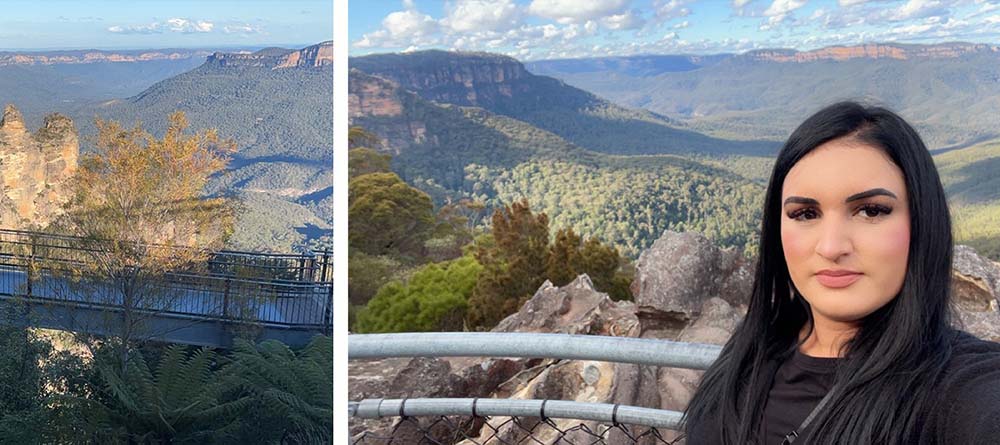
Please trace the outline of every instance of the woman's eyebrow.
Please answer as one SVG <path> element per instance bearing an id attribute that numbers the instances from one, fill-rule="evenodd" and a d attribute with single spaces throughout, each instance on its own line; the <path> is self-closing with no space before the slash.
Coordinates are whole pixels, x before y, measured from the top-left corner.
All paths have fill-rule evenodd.
<path id="1" fill-rule="evenodd" d="M 890 191 L 883 188 L 876 188 L 849 196 L 845 201 L 846 203 L 874 196 L 882 195 L 897 199 L 896 195 Z M 792 203 L 811 205 L 818 205 L 819 203 L 815 199 L 796 196 L 790 196 L 785 200 L 783 206 Z"/>

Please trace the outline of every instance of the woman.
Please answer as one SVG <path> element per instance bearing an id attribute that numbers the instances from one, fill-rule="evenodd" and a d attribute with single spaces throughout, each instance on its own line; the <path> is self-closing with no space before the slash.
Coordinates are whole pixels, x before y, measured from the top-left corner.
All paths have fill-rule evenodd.
<path id="1" fill-rule="evenodd" d="M 810 117 L 795 130 L 778 155 L 766 194 L 755 282 L 747 314 L 701 382 L 685 413 L 687 444 L 711 444 L 1000 444 L 1000 344 L 982 341 L 951 327 L 949 299 L 953 242 L 947 201 L 931 156 L 913 128 L 889 110 L 846 102 L 829 106 Z"/>

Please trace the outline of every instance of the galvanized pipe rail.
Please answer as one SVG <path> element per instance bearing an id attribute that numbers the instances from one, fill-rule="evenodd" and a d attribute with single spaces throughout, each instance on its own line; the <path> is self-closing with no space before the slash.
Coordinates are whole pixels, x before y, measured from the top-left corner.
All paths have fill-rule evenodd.
<path id="1" fill-rule="evenodd" d="M 716 345 L 678 342 L 663 340 L 603 336 L 537 333 L 482 333 L 449 332 L 439 333 L 355 334 L 348 336 L 348 359 L 368 359 L 398 357 L 491 357 L 550 358 L 572 360 L 587 360 L 705 370 L 716 360 L 722 348 Z M 677 430 L 682 429 L 682 412 L 614 404 L 551 400 L 468 398 L 420 398 L 416 399 L 367 399 L 349 403 L 349 415 L 363 418 L 422 416 L 482 416 L 559 418 L 601 422 L 607 424 L 628 424 Z"/>
<path id="2" fill-rule="evenodd" d="M 439 333 L 360 334 L 348 335 L 348 355 L 350 359 L 401 357 L 508 357 L 531 358 L 550 358 L 576 360 L 591 360 L 704 370 L 718 357 L 722 347 L 715 345 L 678 342 L 663 340 L 604 336 L 537 333 L 492 333 L 443 332 Z"/>
<path id="3" fill-rule="evenodd" d="M 349 415 L 369 419 L 385 417 L 428 416 L 476 416 L 529 417 L 572 419 L 601 422 L 610 425 L 625 424 L 646 426 L 677 430 L 681 428 L 682 413 L 674 411 L 612 404 L 553 400 L 520 399 L 454 398 L 420 398 L 416 399 L 365 399 L 349 406 Z"/>

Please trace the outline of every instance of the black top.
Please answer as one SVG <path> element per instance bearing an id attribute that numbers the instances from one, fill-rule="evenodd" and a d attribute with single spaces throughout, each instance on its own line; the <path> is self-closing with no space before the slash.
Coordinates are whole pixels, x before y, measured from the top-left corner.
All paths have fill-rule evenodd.
<path id="1" fill-rule="evenodd" d="M 931 401 L 929 410 L 917 414 L 920 427 L 918 443 L 930 445 L 960 444 L 967 445 L 1000 445 L 1000 343 L 984 341 L 962 331 L 957 331 L 952 343 L 952 356 L 934 391 L 936 399 Z M 773 383 L 764 412 L 764 421 L 758 441 L 763 441 L 763 445 L 778 445 L 787 433 L 799 426 L 832 385 L 832 371 L 838 359 L 831 359 L 811 357 L 798 353 L 776 367 L 771 364 Z M 687 419 L 691 426 L 687 432 L 686 445 L 717 444 L 722 443 L 714 419 Z M 795 443 L 801 443 L 802 436 Z"/>
<path id="2" fill-rule="evenodd" d="M 796 350 L 792 356 L 781 364 L 775 374 L 764 410 L 764 420 L 761 430 L 762 445 L 777 445 L 781 443 L 785 435 L 798 428 L 808 415 L 833 386 L 838 358 L 824 358 L 808 356 Z M 803 431 L 797 431 L 802 435 Z"/>

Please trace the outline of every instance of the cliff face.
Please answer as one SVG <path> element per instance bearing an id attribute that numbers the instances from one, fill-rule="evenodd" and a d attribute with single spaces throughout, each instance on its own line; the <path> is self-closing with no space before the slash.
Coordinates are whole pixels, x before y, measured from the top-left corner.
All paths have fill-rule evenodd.
<path id="1" fill-rule="evenodd" d="M 14 228 L 32 225 L 45 226 L 59 213 L 62 204 L 68 197 L 66 182 L 76 169 L 79 152 L 79 141 L 73 122 L 61 114 L 51 114 L 45 118 L 42 128 L 32 134 L 27 130 L 20 112 L 11 105 L 7 105 L 0 121 L 0 179 L 3 189 L 0 195 L 0 226 Z"/>
<path id="2" fill-rule="evenodd" d="M 837 46 L 802 52 L 791 50 L 764 50 L 748 52 L 745 56 L 756 61 L 785 62 L 799 63 L 826 60 L 841 61 L 860 58 L 877 59 L 890 59 L 905 60 L 919 58 L 953 58 L 976 53 L 1000 53 L 1000 46 L 984 44 L 956 43 L 934 45 L 901 45 L 869 44 L 849 47 Z"/>
<path id="3" fill-rule="evenodd" d="M 529 92 L 529 84 L 520 81 L 532 76 L 517 59 L 499 55 L 482 53 L 459 53 L 439 51 L 426 51 L 419 53 L 378 55 L 352 59 L 352 68 L 392 80 L 405 89 L 418 92 L 425 99 L 465 106 L 475 106 L 487 108 L 498 100 Z"/>
<path id="4" fill-rule="evenodd" d="M 349 77 L 348 113 L 351 121 L 358 118 L 372 117 L 378 119 L 379 124 L 368 130 L 375 131 L 383 140 L 383 147 L 371 147 L 390 151 L 395 155 L 414 144 L 423 143 L 426 139 L 426 124 L 421 120 L 411 118 L 406 111 L 406 104 L 417 100 L 412 93 L 403 90 L 394 82 L 351 69 Z"/>
<path id="5" fill-rule="evenodd" d="M 211 66 L 228 67 L 253 67 L 275 69 L 280 69 L 302 67 L 317 67 L 332 66 L 333 60 L 333 42 L 329 41 L 297 50 L 290 50 L 278 48 L 268 48 L 252 53 L 225 53 L 217 52 L 208 57 L 206 64 Z"/>

